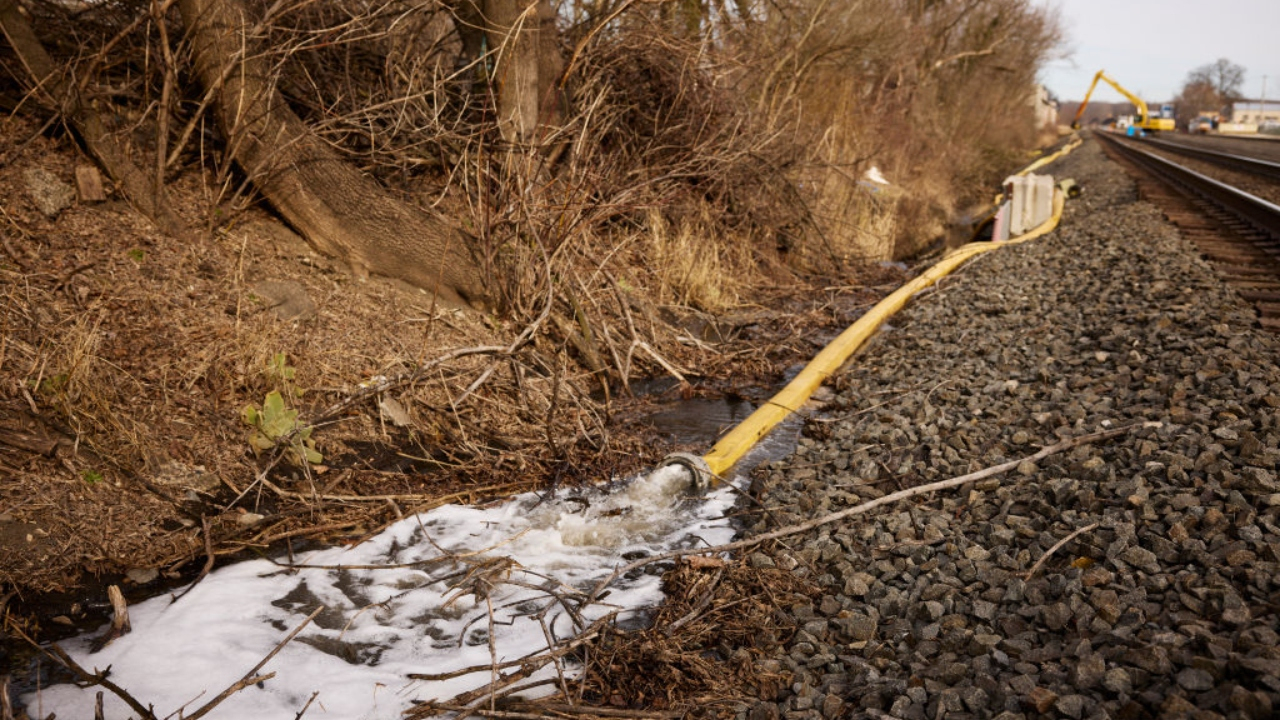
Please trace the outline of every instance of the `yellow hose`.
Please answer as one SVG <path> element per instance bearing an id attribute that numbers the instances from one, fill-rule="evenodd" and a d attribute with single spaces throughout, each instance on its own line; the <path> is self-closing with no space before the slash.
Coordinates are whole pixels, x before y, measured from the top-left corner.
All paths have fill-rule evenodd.
<path id="1" fill-rule="evenodd" d="M 1077 136 L 1060 150 L 1052 154 L 1039 159 L 1029 165 L 1015 174 L 1022 176 L 1030 173 L 1068 154 L 1081 145 L 1084 141 Z"/>
<path id="2" fill-rule="evenodd" d="M 1038 227 L 1023 235 L 1006 241 L 970 243 L 956 250 L 885 298 L 857 320 L 830 343 L 784 388 L 718 441 L 704 459 L 714 476 L 721 476 L 775 426 L 790 414 L 799 410 L 817 388 L 828 378 L 891 316 L 899 310 L 917 293 L 930 286 L 974 256 L 1008 245 L 1030 241 L 1054 230 L 1060 220 L 1065 200 L 1061 191 L 1054 192 L 1052 217 Z M 1081 142 L 1077 140 L 1058 153 L 1038 161 L 1027 172 L 1073 150 Z"/>

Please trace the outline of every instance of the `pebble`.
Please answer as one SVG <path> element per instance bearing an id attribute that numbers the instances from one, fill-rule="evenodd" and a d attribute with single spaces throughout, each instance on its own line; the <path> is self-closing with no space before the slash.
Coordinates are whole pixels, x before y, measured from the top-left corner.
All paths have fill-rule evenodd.
<path id="1" fill-rule="evenodd" d="M 751 568 L 782 566 L 782 552 L 821 589 L 811 604 L 790 608 L 791 639 L 758 651 L 790 677 L 779 695 L 740 710 L 741 720 L 790 718 L 1095 717 L 1272 717 L 1280 702 L 1280 484 L 1280 369 L 1280 341 L 1258 329 L 1251 313 L 1153 207 L 1138 199 L 1131 182 L 1089 142 L 1047 170 L 1076 180 L 1086 191 L 1068 205 L 1062 226 L 1047 237 L 987 254 L 949 279 L 946 292 L 920 295 L 835 380 L 822 422 L 809 425 L 795 457 L 756 469 L 759 501 L 772 512 L 747 515 L 746 533 L 760 533 L 885 493 L 884 487 L 920 485 L 1011 461 L 1015 470 L 962 488 L 935 492 L 836 523 L 788 541 L 789 550 L 748 555 Z M 1035 449 L 1108 428 L 1131 428 L 1118 437 L 1031 461 Z M 1063 538 L 1092 525 L 1059 548 Z"/>

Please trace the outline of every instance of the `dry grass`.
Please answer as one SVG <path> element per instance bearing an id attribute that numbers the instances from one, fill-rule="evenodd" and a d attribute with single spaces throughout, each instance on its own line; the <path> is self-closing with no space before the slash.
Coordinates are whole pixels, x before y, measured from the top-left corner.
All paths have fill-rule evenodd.
<path id="1" fill-rule="evenodd" d="M 742 703 L 775 696 L 788 680 L 784 673 L 765 670 L 755 662 L 792 637 L 799 628 L 788 616 L 777 613 L 775 608 L 814 603 L 818 595 L 817 587 L 786 570 L 749 568 L 745 561 L 729 562 L 703 560 L 696 564 L 682 563 L 662 578 L 666 600 L 647 629 L 631 632 L 611 630 L 590 646 L 579 683 L 580 702 L 608 707 L 679 711 L 693 717 L 717 717 L 733 713 Z"/>
<path id="2" fill-rule="evenodd" d="M 740 292 L 747 284 L 741 280 L 744 271 L 750 268 L 749 241 L 725 244 L 715 241 L 714 235 L 725 232 L 704 215 L 697 223 L 686 219 L 673 228 L 658 212 L 651 212 L 648 222 L 647 262 L 651 264 L 657 298 L 662 302 L 692 307 L 711 313 L 719 313 L 737 306 L 740 301 Z"/>

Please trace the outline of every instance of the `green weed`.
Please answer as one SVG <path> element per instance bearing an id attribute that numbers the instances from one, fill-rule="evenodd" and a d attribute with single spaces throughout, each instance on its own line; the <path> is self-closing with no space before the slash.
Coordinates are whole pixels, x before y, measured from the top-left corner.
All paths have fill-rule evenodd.
<path id="1" fill-rule="evenodd" d="M 323 461 L 323 457 L 315 448 L 311 435 L 313 428 L 298 423 L 298 410 L 287 407 L 280 392 L 273 390 L 266 395 L 262 406 L 248 405 L 242 410 L 241 419 L 252 428 L 249 435 L 249 443 L 256 455 L 281 445 L 287 458 L 293 463 L 300 466 L 308 463 L 317 464 Z"/>

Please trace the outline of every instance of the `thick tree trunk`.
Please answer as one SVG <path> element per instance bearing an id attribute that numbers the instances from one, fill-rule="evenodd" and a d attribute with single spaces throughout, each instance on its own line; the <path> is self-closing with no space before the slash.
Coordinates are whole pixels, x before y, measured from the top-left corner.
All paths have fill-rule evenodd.
<path id="1" fill-rule="evenodd" d="M 436 293 L 442 300 L 457 303 L 484 304 L 483 281 L 467 235 L 447 219 L 397 199 L 346 162 L 310 130 L 286 104 L 273 83 L 268 64 L 252 35 L 253 24 L 238 0 L 179 0 L 179 7 L 193 43 L 197 73 L 205 87 L 218 87 L 217 114 L 231 152 L 270 204 L 319 251 L 345 260 L 359 278 L 374 273 L 396 278 Z"/>
<path id="2" fill-rule="evenodd" d="M 538 25 L 535 6 L 520 0 L 485 0 L 484 5 L 490 26 L 489 41 L 498 52 L 494 69 L 493 79 L 497 86 L 497 111 L 500 129 L 505 140 L 511 143 L 519 143 L 534 137 L 538 119 L 538 75 L 537 54 Z"/>
<path id="3" fill-rule="evenodd" d="M 493 74 L 499 125 L 504 141 L 522 145 L 539 141 L 540 130 L 559 124 L 564 116 L 563 98 L 557 84 L 564 62 L 560 52 L 555 12 L 548 0 L 454 0 L 453 5 L 465 59 L 470 62 L 487 50 L 491 54 L 489 61 Z"/>

